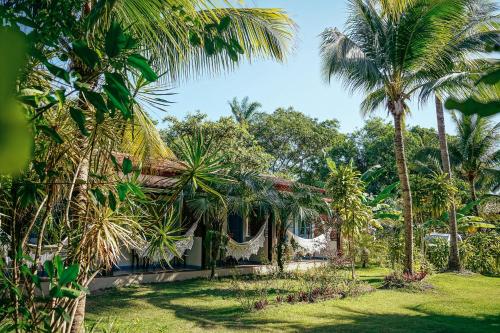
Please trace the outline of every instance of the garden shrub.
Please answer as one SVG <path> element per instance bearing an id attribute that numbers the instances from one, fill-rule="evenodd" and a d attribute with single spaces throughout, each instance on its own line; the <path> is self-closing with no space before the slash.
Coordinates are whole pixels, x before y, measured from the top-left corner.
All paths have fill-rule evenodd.
<path id="1" fill-rule="evenodd" d="M 462 259 L 462 264 L 465 269 L 484 274 L 491 274 L 496 275 L 500 274 L 500 269 L 499 265 L 500 257 L 500 235 L 497 233 L 490 233 L 478 232 L 468 237 L 462 242 L 460 250 Z"/>
<path id="2" fill-rule="evenodd" d="M 447 239 L 438 238 L 428 242 L 427 252 L 426 253 L 428 261 L 430 262 L 437 271 L 442 271 L 446 270 L 448 265 L 449 251 L 449 245 Z"/>

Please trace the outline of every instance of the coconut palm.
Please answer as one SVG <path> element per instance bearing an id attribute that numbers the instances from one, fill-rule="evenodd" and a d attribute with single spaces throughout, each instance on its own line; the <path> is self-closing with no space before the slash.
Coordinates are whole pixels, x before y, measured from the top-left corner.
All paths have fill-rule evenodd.
<path id="1" fill-rule="evenodd" d="M 363 90 L 367 95 L 361 106 L 363 113 L 371 112 L 381 105 L 385 105 L 394 122 L 395 155 L 402 196 L 403 212 L 405 224 L 405 271 L 413 273 L 413 244 L 412 201 L 405 150 L 404 135 L 404 120 L 409 112 L 408 101 L 423 83 L 422 72 L 430 66 L 437 68 L 439 64 L 440 45 L 450 40 L 454 35 L 452 22 L 463 19 L 465 8 L 464 1 L 458 0 L 445 1 L 440 0 L 387 1 L 349 0 L 349 18 L 346 32 L 342 33 L 336 29 L 327 29 L 322 35 L 321 53 L 323 60 L 322 66 L 325 78 L 329 81 L 334 76 L 340 77 L 351 90 Z"/>
<path id="2" fill-rule="evenodd" d="M 236 97 L 231 101 L 227 103 L 230 105 L 231 111 L 236 121 L 241 125 L 248 124 L 252 119 L 257 111 L 262 105 L 257 102 L 253 102 L 249 103 L 249 99 L 247 95 L 247 97 L 243 98 L 240 103 Z"/>
<path id="3" fill-rule="evenodd" d="M 435 105 L 441 158 L 443 169 L 451 180 L 452 176 L 444 118 L 442 95 L 464 91 L 473 84 L 470 79 L 490 64 L 484 65 L 484 61 L 476 59 L 471 61 L 471 57 L 480 55 L 489 43 L 495 43 L 499 39 L 498 31 L 495 25 L 497 20 L 495 13 L 497 8 L 496 4 L 488 0 L 469 0 L 467 4 L 467 11 L 463 20 L 455 21 L 455 36 L 447 43 L 442 45 L 443 52 L 441 53 L 440 68 L 428 68 L 429 82 L 422 87 L 419 100 L 424 103 L 433 92 Z M 450 254 L 448 266 L 449 270 L 460 270 L 460 261 L 458 252 L 456 210 L 452 202 L 449 212 L 449 221 L 451 238 L 450 243 Z"/>
<path id="4" fill-rule="evenodd" d="M 461 176 L 469 183 L 470 195 L 472 202 L 478 199 L 477 191 L 478 183 L 483 182 L 498 186 L 498 164 L 500 161 L 500 150 L 498 150 L 498 142 L 500 138 L 500 123 L 494 124 L 491 120 L 475 115 L 469 116 L 461 114 L 452 113 L 452 118 L 457 128 L 457 141 L 454 145 L 450 147 L 451 155 L 455 157 L 458 162 L 458 169 Z M 478 210 L 476 206 L 474 209 L 476 215 L 478 215 Z"/>

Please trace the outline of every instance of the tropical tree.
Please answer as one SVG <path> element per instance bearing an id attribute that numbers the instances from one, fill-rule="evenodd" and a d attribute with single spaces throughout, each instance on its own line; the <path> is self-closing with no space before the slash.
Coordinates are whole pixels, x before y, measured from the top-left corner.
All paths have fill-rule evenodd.
<path id="1" fill-rule="evenodd" d="M 341 220 L 341 229 L 347 235 L 348 245 L 348 250 L 351 266 L 351 270 L 352 278 L 355 279 L 355 260 L 356 256 L 355 243 L 355 239 L 360 232 L 368 227 L 368 223 L 371 219 L 371 208 L 364 203 L 364 185 L 361 179 L 361 173 L 354 169 L 352 163 L 338 166 L 332 161 L 328 160 L 327 162 L 330 172 L 326 187 L 328 194 L 332 199 L 331 205 L 333 210 L 338 214 Z"/>
<path id="2" fill-rule="evenodd" d="M 491 120 L 475 115 L 468 116 L 461 114 L 452 113 L 452 117 L 457 129 L 457 141 L 454 145 L 450 147 L 451 154 L 458 163 L 457 167 L 461 177 L 468 182 L 469 186 L 471 200 L 474 201 L 478 200 L 477 188 L 480 183 L 490 186 L 485 186 L 486 191 L 499 185 L 497 168 L 500 160 L 500 152 L 498 149 L 498 141 L 500 138 L 500 123 L 494 124 Z M 477 216 L 479 211 L 476 206 L 474 210 Z"/>
<path id="3" fill-rule="evenodd" d="M 117 244 L 132 244 L 132 235 L 139 235 L 137 223 L 128 220 L 117 207 L 130 196 L 146 199 L 137 183 L 138 165 L 127 158 L 117 162 L 113 153 L 121 148 L 130 146 L 128 140 L 135 138 L 136 126 L 152 128 L 151 123 L 137 102 L 144 88 L 159 79 L 170 82 L 196 73 L 215 72 L 234 68 L 238 60 L 247 57 L 267 56 L 281 61 L 287 53 L 287 43 L 292 35 L 292 22 L 280 10 L 217 8 L 204 1 L 89 1 L 75 0 L 63 2 L 2 1 L 2 23 L 16 34 L 15 39 L 31 51 L 27 57 L 20 47 L 18 57 L 26 62 L 16 60 L 11 73 L 19 74 L 20 81 L 11 84 L 23 108 L 11 108 L 29 119 L 39 145 L 33 149 L 35 156 L 28 169 L 8 185 L 23 190 L 4 196 L 12 204 L 6 207 L 16 221 L 10 225 L 12 254 L 25 249 L 27 236 L 34 230 L 38 231 L 38 250 L 44 239 L 44 231 L 56 203 L 64 199 L 67 205 L 63 221 L 69 238 L 68 261 L 80 262 L 77 283 L 86 286 L 102 267 L 112 264 L 119 254 Z M 69 312 L 70 322 L 58 319 L 54 322 L 66 331 L 78 332 L 83 324 L 85 309 L 85 292 L 65 302 L 64 310 Z M 13 285 L 19 286 L 23 258 L 14 255 Z M 13 292 L 14 323 L 19 327 L 19 298 Z M 20 215 L 17 208 L 21 201 L 27 214 Z M 58 184 L 70 184 L 60 192 Z M 150 148 L 137 150 L 143 156 Z M 64 135 L 67 128 L 73 131 L 69 136 Z M 32 265 L 35 276 L 38 265 Z M 44 216 L 39 225 L 39 214 Z M 149 134 L 146 129 L 140 136 Z M 140 139 L 147 144 L 150 139 Z M 126 177 L 120 178 L 118 170 Z"/>
<path id="4" fill-rule="evenodd" d="M 166 191 L 168 204 L 187 208 L 197 220 L 202 222 L 203 232 L 203 243 L 209 256 L 208 263 L 211 270 L 211 277 L 215 276 L 215 269 L 224 235 L 222 228 L 227 217 L 228 210 L 225 195 L 225 187 L 233 181 L 229 176 L 229 167 L 223 163 L 222 153 L 211 148 L 213 141 L 204 139 L 206 138 L 199 132 L 193 135 L 179 138 L 174 144 L 182 165 L 178 170 L 174 185 Z"/>
<path id="5" fill-rule="evenodd" d="M 270 169 L 271 173 L 279 173 L 295 179 L 312 183 L 316 180 L 313 172 L 318 166 L 323 164 L 325 155 L 338 141 L 342 140 L 343 135 L 339 133 L 339 124 L 337 120 L 319 121 L 300 112 L 291 107 L 289 108 L 279 108 L 271 114 L 262 113 L 257 115 L 248 130 L 253 134 L 259 144 L 273 157 Z"/>
<path id="6" fill-rule="evenodd" d="M 457 0 L 448 1 L 440 0 L 391 1 L 381 1 L 377 3 L 366 0 L 350 0 L 348 28 L 345 34 L 335 29 L 328 29 L 322 35 L 321 53 L 323 58 L 323 72 L 328 81 L 334 76 L 340 77 L 351 90 L 363 90 L 367 95 L 361 106 L 363 113 L 371 112 L 381 105 L 385 105 L 394 122 L 394 132 L 395 154 L 402 195 L 403 212 L 405 225 L 405 270 L 413 274 L 413 245 L 412 202 L 405 151 L 404 128 L 404 120 L 409 111 L 407 102 L 422 85 L 422 73 L 428 66 L 439 67 L 440 45 L 449 41 L 454 35 L 454 25 L 448 23 L 461 20 L 466 10 L 465 1 Z"/>
<path id="7" fill-rule="evenodd" d="M 498 40 L 498 31 L 496 27 L 497 19 L 495 14 L 497 6 L 490 0 L 469 0 L 467 7 L 467 11 L 463 19 L 448 23 L 455 26 L 455 36 L 442 46 L 441 59 L 439 68 L 429 68 L 428 72 L 429 82 L 421 89 L 420 99 L 423 103 L 433 90 L 434 94 L 441 159 L 444 171 L 451 180 L 452 176 L 445 127 L 443 105 L 441 95 L 463 91 L 469 86 L 473 85 L 470 78 L 491 65 L 485 65 L 484 61 L 476 59 L 472 61 L 471 57 L 481 55 L 489 44 L 494 43 Z M 451 240 L 450 245 L 450 254 L 448 266 L 449 270 L 460 270 L 460 261 L 458 252 L 456 211 L 453 202 L 450 207 L 449 218 Z"/>
<path id="8" fill-rule="evenodd" d="M 248 125 L 253 118 L 254 118 L 255 114 L 262 105 L 258 102 L 253 102 L 249 103 L 249 99 L 248 96 L 243 98 L 240 103 L 235 96 L 232 101 L 227 101 L 231 109 L 232 114 L 235 119 L 241 126 Z"/>

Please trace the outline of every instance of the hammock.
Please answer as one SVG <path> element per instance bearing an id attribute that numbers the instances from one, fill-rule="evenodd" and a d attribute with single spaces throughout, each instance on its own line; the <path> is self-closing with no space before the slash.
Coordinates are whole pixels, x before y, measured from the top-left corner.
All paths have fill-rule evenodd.
<path id="1" fill-rule="evenodd" d="M 64 260 L 65 252 L 61 250 L 68 245 L 68 237 L 59 244 L 47 245 L 42 245 L 38 260 L 38 262 L 42 265 L 48 260 L 53 260 L 57 252 Z M 8 264 L 13 260 L 7 256 L 8 250 L 10 246 L 7 242 L 0 247 L 0 255 L 6 258 L 6 263 Z M 36 244 L 28 243 L 27 246 L 28 250 L 28 254 L 33 260 L 35 257 L 37 246 Z M 26 264 L 31 267 L 33 263 L 29 262 Z"/>
<path id="2" fill-rule="evenodd" d="M 298 246 L 304 250 L 308 254 L 313 254 L 319 252 L 327 247 L 327 241 L 326 234 L 323 234 L 312 239 L 308 239 L 300 237 L 294 234 L 290 231 L 287 231 L 289 237 L 295 241 Z"/>
<path id="3" fill-rule="evenodd" d="M 149 258 L 154 262 L 158 262 L 162 260 L 169 262 L 177 255 L 182 256 L 184 252 L 191 249 L 194 243 L 194 233 L 198 225 L 198 221 L 192 225 L 184 235 L 182 239 L 174 243 L 175 250 L 176 254 L 171 252 L 172 251 L 166 250 L 167 253 L 166 256 L 162 256 L 157 253 L 152 257 Z M 147 244 L 143 249 L 136 249 L 139 256 L 144 257 L 148 257 L 148 253 L 151 245 Z"/>
<path id="4" fill-rule="evenodd" d="M 241 243 L 239 243 L 230 238 L 229 237 L 228 243 L 226 249 L 226 257 L 232 257 L 237 260 L 243 259 L 248 260 L 252 255 L 257 254 L 260 248 L 263 247 L 265 240 L 265 233 L 264 233 L 267 223 L 264 223 L 258 232 L 251 240 Z"/>

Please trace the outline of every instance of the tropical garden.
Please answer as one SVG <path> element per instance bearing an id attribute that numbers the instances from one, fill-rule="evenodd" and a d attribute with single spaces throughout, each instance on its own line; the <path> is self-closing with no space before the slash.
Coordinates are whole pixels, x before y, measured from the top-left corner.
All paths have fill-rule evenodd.
<path id="1" fill-rule="evenodd" d="M 320 36 L 321 71 L 326 85 L 333 80 L 343 81 L 346 91 L 363 94 L 360 111 L 366 116 L 364 124 L 350 133 L 342 132 L 338 119 L 319 120 L 286 105 L 271 112 L 250 97 L 227 100 L 226 116 L 211 120 L 202 110 L 176 118 L 168 113 L 173 86 L 182 81 L 238 70 L 239 63 L 263 58 L 283 63 L 291 54 L 298 26 L 284 10 L 250 7 L 229 1 L 181 0 L 0 0 L 0 301 L 0 332 L 62 332 L 305 331 L 428 331 L 485 332 L 498 330 L 500 305 L 500 201 L 497 194 L 500 184 L 500 124 L 495 116 L 500 110 L 500 45 L 498 4 L 489 0 L 348 0 L 346 29 L 326 28 Z M 183 241 L 187 220 L 196 221 L 203 244 L 202 268 L 208 272 L 207 278 L 92 292 L 90 285 L 118 267 L 124 250 L 143 249 L 144 256 L 160 261 L 163 271 L 172 271 L 172 261 L 183 261 L 176 244 Z M 274 238 L 269 257 L 261 261 L 268 274 L 240 276 L 235 265 L 232 277 L 217 277 L 228 247 L 227 216 L 240 215 L 246 223 L 264 219 L 273 226 Z M 320 265 L 308 270 L 290 270 L 290 263 L 302 258 L 289 231 L 296 224 L 335 238 L 336 248 L 318 261 Z M 406 125 L 411 113 L 411 101 L 435 106 L 436 129 Z M 167 185 L 152 190 L 144 180 L 159 161 L 170 166 Z M 151 115 L 154 110 L 166 112 L 161 126 Z M 453 124 L 445 124 L 445 113 L 450 114 Z M 382 108 L 387 119 L 374 114 Z M 286 184 L 286 191 L 276 186 L 277 181 Z"/>

